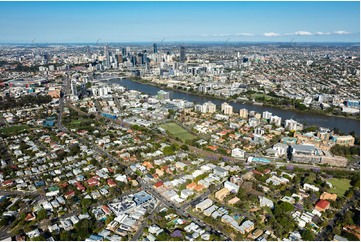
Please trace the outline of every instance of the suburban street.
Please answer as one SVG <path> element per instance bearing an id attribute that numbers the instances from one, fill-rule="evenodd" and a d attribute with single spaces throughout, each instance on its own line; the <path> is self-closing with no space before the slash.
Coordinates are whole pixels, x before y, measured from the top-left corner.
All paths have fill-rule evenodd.
<path id="1" fill-rule="evenodd" d="M 355 199 L 359 199 L 360 193 L 360 191 L 357 191 L 351 199 L 346 203 L 344 205 L 333 218 L 329 221 L 328 225 L 323 228 L 317 235 L 315 239 L 316 241 L 325 240 L 326 240 L 327 236 L 327 230 L 329 233 L 333 229 L 335 222 L 344 216 L 345 212 L 353 206 L 353 200 Z"/>

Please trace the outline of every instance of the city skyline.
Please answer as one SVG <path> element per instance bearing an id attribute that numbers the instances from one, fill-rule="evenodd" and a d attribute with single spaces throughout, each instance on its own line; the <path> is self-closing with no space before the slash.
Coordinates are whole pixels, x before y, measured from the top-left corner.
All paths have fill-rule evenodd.
<path id="1" fill-rule="evenodd" d="M 3 10 L 0 27 L 0 43 L 65 43 L 118 42 L 158 42 L 195 41 L 210 42 L 214 41 L 263 42 L 359 42 L 359 16 L 359 2 L 230 2 L 224 3 L 214 2 L 90 2 L 1 2 L 0 6 Z"/>

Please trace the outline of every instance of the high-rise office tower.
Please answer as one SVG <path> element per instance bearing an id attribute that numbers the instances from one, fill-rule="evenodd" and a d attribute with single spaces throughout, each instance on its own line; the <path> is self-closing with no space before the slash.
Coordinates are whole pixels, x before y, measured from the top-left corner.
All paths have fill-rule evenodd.
<path id="1" fill-rule="evenodd" d="M 186 56 L 185 47 L 181 46 L 180 49 L 180 62 L 184 62 L 186 57 L 185 54 Z"/>
<path id="2" fill-rule="evenodd" d="M 87 57 L 91 57 L 91 52 L 90 47 L 88 44 L 86 47 L 86 51 Z"/>
<path id="3" fill-rule="evenodd" d="M 123 57 L 127 56 L 127 52 L 126 48 L 122 48 L 122 56 L 125 56 Z"/>
<path id="4" fill-rule="evenodd" d="M 118 63 L 123 63 L 123 58 L 122 54 L 117 54 L 115 57 Z"/>
<path id="5" fill-rule="evenodd" d="M 104 55 L 105 53 L 106 65 L 108 68 L 110 65 L 110 58 L 108 45 L 106 45 L 105 48 L 104 52 L 105 51 Z"/>
<path id="6" fill-rule="evenodd" d="M 157 45 L 155 42 L 153 45 L 153 51 L 154 53 L 158 53 Z"/>

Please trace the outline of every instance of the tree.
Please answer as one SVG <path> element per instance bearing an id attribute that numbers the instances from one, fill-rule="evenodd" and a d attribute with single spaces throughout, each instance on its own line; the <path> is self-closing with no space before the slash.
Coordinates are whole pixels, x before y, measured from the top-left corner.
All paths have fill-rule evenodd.
<path id="1" fill-rule="evenodd" d="M 354 224 L 353 217 L 353 213 L 349 210 L 347 211 L 346 211 L 342 221 L 343 226 L 344 225 L 352 225 Z"/>
<path id="2" fill-rule="evenodd" d="M 70 239 L 69 234 L 70 233 L 66 231 L 62 231 L 60 235 L 60 240 L 63 241 L 69 241 Z"/>
<path id="3" fill-rule="evenodd" d="M 332 231 L 332 233 L 336 235 L 340 235 L 341 233 L 341 231 L 339 227 L 334 227 Z"/>
<path id="4" fill-rule="evenodd" d="M 167 146 L 163 148 L 163 151 L 164 155 L 173 155 L 174 153 L 174 151 L 172 147 L 171 146 Z"/>
<path id="5" fill-rule="evenodd" d="M 281 202 L 275 206 L 274 213 L 275 216 L 280 216 L 284 215 L 284 214 L 294 210 L 294 206 L 291 204 L 287 202 L 283 202 L 283 201 Z"/>
<path id="6" fill-rule="evenodd" d="M 76 235 L 77 233 L 78 240 L 84 240 L 89 236 L 90 236 L 92 224 L 91 224 L 90 220 L 84 219 L 82 220 L 81 220 L 75 225 Z"/>
<path id="7" fill-rule="evenodd" d="M 87 198 L 85 198 L 81 200 L 81 203 L 83 207 L 87 207 L 91 205 L 92 202 L 91 199 Z"/>
<path id="8" fill-rule="evenodd" d="M 1 227 L 7 225 L 9 221 L 9 217 L 8 216 L 4 216 L 0 221 L 0 225 Z"/>
<path id="9" fill-rule="evenodd" d="M 38 213 L 37 215 L 37 219 L 40 221 L 46 218 L 47 218 L 47 211 L 45 209 L 41 209 Z"/>
<path id="10" fill-rule="evenodd" d="M 80 150 L 80 148 L 78 144 L 74 144 L 76 145 L 72 145 L 70 148 L 69 156 L 73 156 L 77 154 Z"/>
<path id="11" fill-rule="evenodd" d="M 44 236 L 40 235 L 40 236 L 32 238 L 31 240 L 34 241 L 45 241 L 45 240 Z"/>
<path id="12" fill-rule="evenodd" d="M 303 240 L 309 241 L 313 241 L 315 240 L 314 237 L 313 233 L 308 229 L 306 229 L 302 231 L 301 234 Z"/>
<path id="13" fill-rule="evenodd" d="M 86 85 L 87 90 L 88 89 L 91 88 L 92 84 L 91 82 L 87 82 Z"/>
<path id="14" fill-rule="evenodd" d="M 189 149 L 189 147 L 185 144 L 183 144 L 180 148 L 185 151 L 188 151 Z"/>

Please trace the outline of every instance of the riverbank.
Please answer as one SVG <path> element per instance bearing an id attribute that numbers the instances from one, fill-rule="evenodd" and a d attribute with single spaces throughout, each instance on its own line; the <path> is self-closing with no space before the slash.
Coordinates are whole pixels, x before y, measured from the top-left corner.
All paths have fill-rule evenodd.
<path id="1" fill-rule="evenodd" d="M 164 90 L 168 90 L 180 92 L 187 94 L 196 95 L 202 97 L 217 99 L 223 101 L 244 104 L 255 105 L 260 106 L 260 105 L 248 100 L 244 100 L 240 101 L 236 99 L 232 99 L 221 97 L 210 95 L 200 93 L 196 92 L 191 92 L 181 89 L 174 88 L 162 85 L 149 81 L 143 79 L 131 78 L 127 78 L 130 80 L 138 83 L 145 84 L 164 89 Z M 312 109 L 306 110 L 301 110 L 291 107 L 287 107 L 276 105 L 269 104 L 265 103 L 261 103 L 263 107 L 268 107 L 280 109 L 282 110 L 296 112 L 305 114 L 306 113 L 314 114 L 323 116 L 328 117 L 333 117 L 349 119 L 354 120 L 360 120 L 360 116 L 359 115 L 355 116 L 351 116 L 337 115 L 316 110 Z"/>

